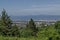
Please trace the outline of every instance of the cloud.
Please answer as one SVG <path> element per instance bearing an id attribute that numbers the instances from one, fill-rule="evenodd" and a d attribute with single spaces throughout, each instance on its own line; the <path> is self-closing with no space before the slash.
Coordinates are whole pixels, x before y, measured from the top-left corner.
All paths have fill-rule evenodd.
<path id="1" fill-rule="evenodd" d="M 60 12 L 60 5 L 47 5 L 41 6 L 37 5 L 39 6 L 35 6 L 29 9 L 26 9 L 20 10 L 20 12 L 25 13 L 33 13 L 37 12 L 41 13 L 52 12 Z"/>
<path id="2" fill-rule="evenodd" d="M 10 14 L 11 13 L 14 13 L 11 15 L 38 15 L 42 14 L 53 15 L 60 15 L 60 4 L 52 4 L 48 5 L 34 5 L 29 8 L 23 9 L 11 10 Z M 8 10 L 8 12 L 9 12 L 9 11 Z"/>

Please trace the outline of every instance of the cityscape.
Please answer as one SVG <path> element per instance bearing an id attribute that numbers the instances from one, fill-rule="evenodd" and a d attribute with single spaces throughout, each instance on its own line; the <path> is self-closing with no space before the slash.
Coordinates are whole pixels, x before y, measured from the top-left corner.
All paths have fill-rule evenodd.
<path id="1" fill-rule="evenodd" d="M 60 0 L 0 0 L 0 40 L 60 40 Z"/>

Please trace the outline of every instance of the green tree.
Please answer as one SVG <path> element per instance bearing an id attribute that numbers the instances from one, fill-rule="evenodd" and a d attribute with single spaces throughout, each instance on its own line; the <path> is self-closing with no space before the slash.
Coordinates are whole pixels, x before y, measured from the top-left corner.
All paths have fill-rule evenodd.
<path id="1" fill-rule="evenodd" d="M 57 21 L 55 24 L 55 28 L 60 35 L 60 21 Z"/>
<path id="2" fill-rule="evenodd" d="M 17 25 L 15 25 L 11 28 L 12 36 L 15 36 L 20 37 L 20 33 L 19 29 Z"/>
<path id="3" fill-rule="evenodd" d="M 8 15 L 7 14 L 5 10 L 6 9 L 3 9 L 1 17 L 0 26 L 0 31 L 2 35 L 7 36 L 18 36 L 19 34 L 19 30 L 17 26 L 16 25 L 12 26 L 12 21 Z"/>
<path id="4" fill-rule="evenodd" d="M 33 31 L 32 35 L 35 36 L 36 36 L 37 30 L 37 28 L 32 18 L 31 18 L 27 26 L 29 27 L 27 28 L 29 28 Z"/>
<path id="5" fill-rule="evenodd" d="M 1 21 L 2 25 L 6 26 L 10 28 L 12 25 L 12 21 L 8 15 L 7 14 L 5 10 L 6 9 L 3 9 L 1 17 Z"/>
<path id="6" fill-rule="evenodd" d="M 0 22 L 0 27 L 2 35 L 8 35 L 9 31 L 10 32 L 12 25 L 12 21 L 8 15 L 7 14 L 5 10 L 6 9 L 3 9 Z"/>
<path id="7" fill-rule="evenodd" d="M 21 35 L 19 36 L 24 37 L 31 37 L 32 36 L 31 33 L 32 35 L 32 30 L 28 28 L 22 28 L 24 29 L 20 29 L 20 33 Z"/>

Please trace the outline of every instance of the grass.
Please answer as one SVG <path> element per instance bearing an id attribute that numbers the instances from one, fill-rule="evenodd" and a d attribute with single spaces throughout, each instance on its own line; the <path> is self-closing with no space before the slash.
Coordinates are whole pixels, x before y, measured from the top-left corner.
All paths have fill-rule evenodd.
<path id="1" fill-rule="evenodd" d="M 8 37 L 0 36 L 0 40 L 39 40 L 36 38 L 32 37 L 28 38 L 24 38 L 14 37 Z"/>

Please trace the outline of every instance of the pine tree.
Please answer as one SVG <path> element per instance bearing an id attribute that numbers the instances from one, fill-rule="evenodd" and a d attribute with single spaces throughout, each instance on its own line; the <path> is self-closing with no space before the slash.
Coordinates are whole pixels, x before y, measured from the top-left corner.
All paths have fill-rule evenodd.
<path id="1" fill-rule="evenodd" d="M 8 15 L 7 14 L 5 10 L 6 9 L 3 9 L 1 18 L 2 24 L 2 25 L 6 26 L 10 28 L 12 25 L 12 21 Z"/>
<path id="2" fill-rule="evenodd" d="M 55 24 L 55 28 L 58 32 L 60 35 L 60 21 L 57 21 Z"/>
<path id="3" fill-rule="evenodd" d="M 1 24 L 0 29 L 1 31 L 0 32 L 2 32 L 2 35 L 7 36 L 18 36 L 19 34 L 19 30 L 17 26 L 15 25 L 16 26 L 12 26 L 12 21 L 8 15 L 7 14 L 5 10 L 6 9 L 3 9 L 1 17 Z"/>
<path id="4" fill-rule="evenodd" d="M 37 30 L 37 28 L 32 18 L 31 18 L 28 24 L 28 28 L 29 28 L 33 31 L 32 35 L 35 36 L 36 36 Z"/>
<path id="5" fill-rule="evenodd" d="M 37 29 L 36 28 L 36 26 L 32 18 L 29 22 L 29 27 L 33 30 Z"/>

